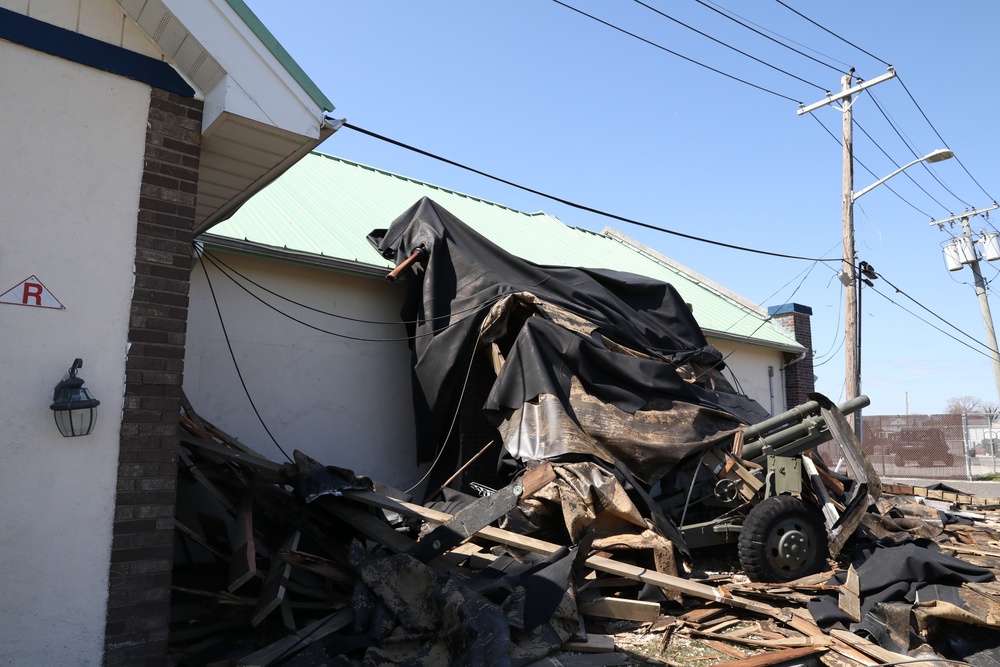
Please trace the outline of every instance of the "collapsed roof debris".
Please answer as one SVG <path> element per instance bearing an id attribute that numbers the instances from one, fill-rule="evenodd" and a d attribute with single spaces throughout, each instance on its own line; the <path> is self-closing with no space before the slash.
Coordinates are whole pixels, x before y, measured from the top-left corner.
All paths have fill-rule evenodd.
<path id="1" fill-rule="evenodd" d="M 832 667 L 894 663 L 917 656 L 989 664 L 1000 658 L 1000 632 L 973 634 L 970 628 L 1000 626 L 997 535 L 987 515 L 970 512 L 974 499 L 936 491 L 938 501 L 954 504 L 928 512 L 917 488 L 882 485 L 843 416 L 867 404 L 867 397 L 838 407 L 822 396 L 773 418 L 724 380 L 722 356 L 708 344 L 690 311 L 671 286 L 637 276 L 575 268 L 538 266 L 509 256 L 426 198 L 370 239 L 401 267 L 391 275 L 408 281 L 409 298 L 402 314 L 412 338 L 419 462 L 431 461 L 441 483 L 420 504 L 403 492 L 296 452 L 292 463 L 269 461 L 185 408 L 177 523 L 180 537 L 174 575 L 175 623 L 171 630 L 174 664 L 303 665 L 607 665 L 635 661 L 688 662 L 673 651 L 695 639 L 709 647 L 711 664 L 735 660 L 744 667 L 813 659 Z M 489 488 L 469 471 L 457 424 L 472 373 L 485 369 L 489 389 L 473 410 L 490 416 L 502 443 L 502 469 Z M 723 551 L 703 549 L 733 544 L 744 572 L 709 573 Z M 848 468 L 832 470 L 813 448 L 832 440 Z M 633 639 L 638 635 L 655 638 L 640 654 Z"/>

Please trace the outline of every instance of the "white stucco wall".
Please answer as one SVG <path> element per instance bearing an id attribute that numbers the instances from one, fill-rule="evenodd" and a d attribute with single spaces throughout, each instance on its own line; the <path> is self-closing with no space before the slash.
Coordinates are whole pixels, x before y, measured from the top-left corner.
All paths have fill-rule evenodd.
<path id="1" fill-rule="evenodd" d="M 0 564 L 0 665 L 99 665 L 102 660 L 127 337 L 138 202 L 149 94 L 147 86 L 0 41 L 0 91 L 0 181 L 3 185 L 3 204 L 0 208 L 0 294 L 33 275 L 66 307 L 60 310 L 0 304 L 0 330 L 4 344 L 0 357 Z M 85 361 L 79 375 L 102 403 L 93 435 L 63 439 L 56 429 L 49 406 L 54 388 L 77 356 Z"/>
<path id="2" fill-rule="evenodd" d="M 405 490 L 418 482 L 427 466 L 416 466 L 409 352 L 399 314 L 404 288 L 372 278 L 354 276 L 331 270 L 211 251 L 225 263 L 270 290 L 309 307 L 357 319 L 390 323 L 380 325 L 354 322 L 312 312 L 247 286 L 281 311 L 316 328 L 293 321 L 260 303 L 208 264 L 209 276 L 243 381 L 268 430 L 290 457 L 297 448 L 325 465 L 343 467 Z M 259 422 L 240 382 L 200 263 L 192 272 L 184 389 L 198 414 L 275 462 L 287 460 Z M 384 343 L 340 337 L 317 329 L 362 339 L 393 339 Z"/>
<path id="3" fill-rule="evenodd" d="M 793 406 L 787 406 L 786 401 L 784 370 L 784 353 L 771 349 L 741 344 L 719 339 L 709 339 L 710 343 L 719 349 L 726 358 L 728 369 L 724 374 L 731 381 L 731 373 L 735 376 L 743 392 L 773 414 L 778 414 Z M 773 377 L 769 377 L 769 368 L 773 370 Z"/>

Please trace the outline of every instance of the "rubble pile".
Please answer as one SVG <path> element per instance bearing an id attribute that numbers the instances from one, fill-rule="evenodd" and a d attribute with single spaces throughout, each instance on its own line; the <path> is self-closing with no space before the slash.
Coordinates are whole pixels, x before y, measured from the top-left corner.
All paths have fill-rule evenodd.
<path id="1" fill-rule="evenodd" d="M 831 667 L 893 663 L 921 657 L 991 665 L 998 657 L 1000 614 L 998 500 L 984 500 L 957 493 L 887 485 L 881 499 L 867 511 L 857 534 L 827 571 L 784 583 L 752 582 L 741 572 L 706 573 L 705 568 L 720 564 L 716 552 L 693 551 L 691 564 L 672 574 L 657 570 L 655 554 L 660 544 L 633 538 L 623 550 L 599 545 L 600 525 L 587 527 L 580 539 L 560 544 L 499 527 L 514 508 L 560 493 L 554 465 L 538 465 L 492 496 L 474 500 L 453 514 L 415 504 L 399 491 L 295 453 L 295 463 L 270 462 L 200 418 L 189 408 L 185 417 L 177 522 L 178 534 L 172 603 L 171 658 L 176 665 L 594 665 L 670 663 L 689 658 L 692 643 L 702 650 L 700 664 L 770 665 L 812 657 Z"/>
<path id="2" fill-rule="evenodd" d="M 751 667 L 792 662 L 842 667 L 907 662 L 1000 663 L 999 547 L 993 514 L 1000 501 L 980 501 L 954 492 L 882 485 L 844 416 L 869 404 L 865 396 L 838 407 L 820 394 L 780 415 L 770 415 L 723 377 L 724 363 L 673 286 L 640 276 L 592 269 L 535 265 L 504 252 L 427 198 L 369 238 L 383 255 L 398 262 L 391 276 L 408 282 L 402 320 L 411 336 L 416 462 L 431 464 L 425 494 L 421 499 L 296 451 L 284 463 L 272 462 L 199 417 L 185 400 L 179 480 L 171 646 L 177 665 L 468 665 L 736 664 Z M 467 466 L 488 449 L 495 455 L 496 472 L 487 480 Z M 716 567 L 724 554 L 736 555 L 737 568 Z M 836 460 L 823 459 L 816 448 L 829 442 Z M 473 417 L 492 428 L 477 433 Z"/>

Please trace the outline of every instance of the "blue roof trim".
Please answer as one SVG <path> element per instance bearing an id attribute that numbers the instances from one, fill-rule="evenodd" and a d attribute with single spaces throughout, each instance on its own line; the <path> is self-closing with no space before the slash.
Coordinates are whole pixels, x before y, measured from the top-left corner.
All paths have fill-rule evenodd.
<path id="1" fill-rule="evenodd" d="M 0 9 L 0 38 L 54 56 L 144 83 L 156 88 L 188 98 L 194 97 L 195 91 L 170 65 L 162 61 L 5 9 Z"/>
<path id="2" fill-rule="evenodd" d="M 767 308 L 768 315 L 771 316 L 792 313 L 798 313 L 811 316 L 813 313 L 812 308 L 807 306 L 795 303 L 772 306 Z"/>

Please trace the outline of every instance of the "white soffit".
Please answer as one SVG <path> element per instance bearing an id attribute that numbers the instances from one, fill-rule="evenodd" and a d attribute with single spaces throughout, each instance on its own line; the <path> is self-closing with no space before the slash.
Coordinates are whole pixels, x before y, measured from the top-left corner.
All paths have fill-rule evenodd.
<path id="1" fill-rule="evenodd" d="M 324 123 L 324 111 L 333 109 L 326 99 L 310 94 L 234 7 L 250 12 L 240 0 L 117 0 L 122 7 L 180 71 L 188 77 L 205 101 L 195 234 L 203 232 L 235 211 L 241 204 L 332 133 Z"/>

